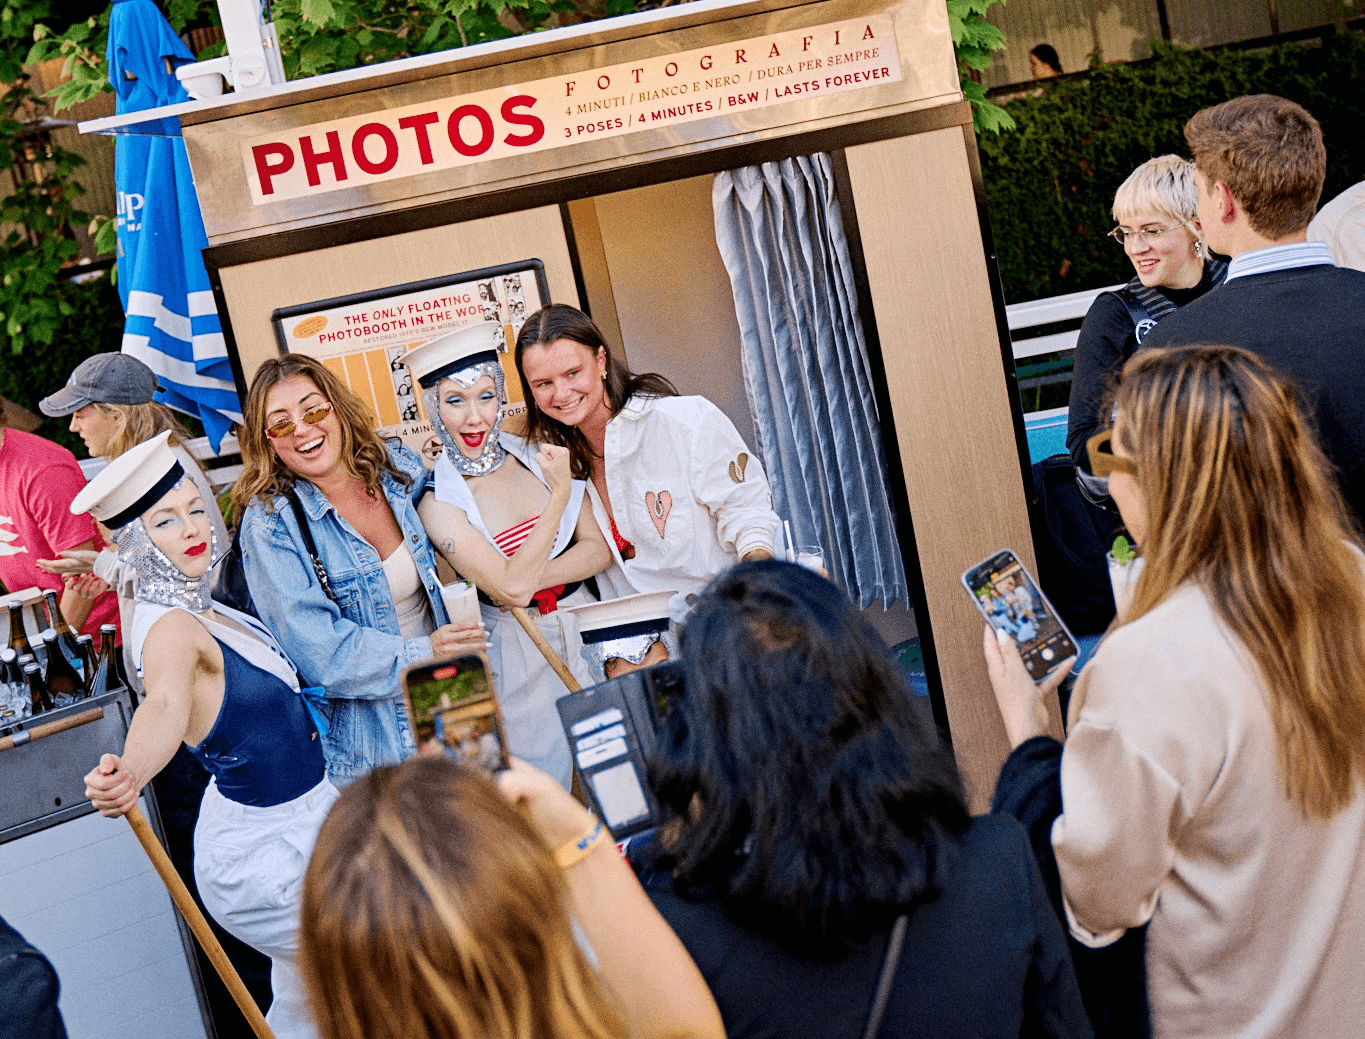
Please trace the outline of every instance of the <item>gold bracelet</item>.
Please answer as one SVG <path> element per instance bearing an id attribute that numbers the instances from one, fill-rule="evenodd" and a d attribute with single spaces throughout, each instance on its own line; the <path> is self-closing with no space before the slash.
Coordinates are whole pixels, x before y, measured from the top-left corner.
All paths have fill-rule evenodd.
<path id="1" fill-rule="evenodd" d="M 567 842 L 555 851 L 554 856 L 557 864 L 563 869 L 569 869 L 587 857 L 607 836 L 607 832 L 600 819 L 594 818 L 594 824 L 577 838 Z"/>

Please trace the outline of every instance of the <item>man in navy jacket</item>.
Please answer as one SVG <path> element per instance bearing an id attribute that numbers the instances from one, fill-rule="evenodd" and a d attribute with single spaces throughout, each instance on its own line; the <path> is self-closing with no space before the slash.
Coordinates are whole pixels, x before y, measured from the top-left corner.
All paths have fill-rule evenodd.
<path id="1" fill-rule="evenodd" d="M 1319 123 L 1298 104 L 1272 95 L 1243 96 L 1201 111 L 1190 119 L 1184 130 L 1198 172 L 1200 233 L 1210 250 L 1232 257 L 1224 284 L 1165 318 L 1142 343 L 1144 348 L 1200 343 L 1239 346 L 1254 352 L 1298 383 L 1324 450 L 1337 472 L 1339 488 L 1357 522 L 1365 522 L 1365 273 L 1335 266 L 1326 245 L 1305 239 L 1325 180 L 1326 154 Z"/>

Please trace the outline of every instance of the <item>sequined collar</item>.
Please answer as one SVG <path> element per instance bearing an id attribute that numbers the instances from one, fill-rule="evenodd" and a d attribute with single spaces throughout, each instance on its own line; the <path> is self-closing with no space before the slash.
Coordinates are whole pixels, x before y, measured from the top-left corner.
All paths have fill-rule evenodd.
<path id="1" fill-rule="evenodd" d="M 172 607 L 180 607 L 199 614 L 211 606 L 210 587 L 211 568 L 198 578 L 189 578 L 156 546 L 139 515 L 113 533 L 119 558 L 134 567 L 138 576 L 136 601 Z M 216 558 L 219 548 L 217 535 L 210 525 L 210 559 Z"/>

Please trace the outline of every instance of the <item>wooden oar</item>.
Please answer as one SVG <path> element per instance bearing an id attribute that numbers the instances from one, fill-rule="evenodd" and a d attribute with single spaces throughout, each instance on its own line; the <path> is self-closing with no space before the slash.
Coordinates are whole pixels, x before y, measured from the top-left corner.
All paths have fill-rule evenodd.
<path id="1" fill-rule="evenodd" d="M 514 606 L 509 610 L 566 687 L 570 693 L 581 691 L 582 687 L 565 663 L 522 607 Z M 571 782 L 571 794 L 582 803 L 586 805 L 590 804 L 582 785 L 579 771 L 576 767 L 572 769 Z"/>
<path id="2" fill-rule="evenodd" d="M 274 1039 L 274 1034 L 229 959 L 153 831 L 138 805 L 134 804 L 125 817 L 175 903 L 209 958 L 258 1039 Z"/>
<path id="3" fill-rule="evenodd" d="M 5 751 L 32 741 L 44 738 L 99 719 L 104 715 L 101 707 L 95 707 L 82 713 L 32 727 L 0 739 L 0 751 Z"/>

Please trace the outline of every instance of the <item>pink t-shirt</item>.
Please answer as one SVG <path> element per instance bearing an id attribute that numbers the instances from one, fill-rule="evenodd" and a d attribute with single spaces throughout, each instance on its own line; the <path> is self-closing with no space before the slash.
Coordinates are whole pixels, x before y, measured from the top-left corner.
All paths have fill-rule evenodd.
<path id="1" fill-rule="evenodd" d="M 92 540 L 97 549 L 104 544 L 90 515 L 73 516 L 69 506 L 86 481 L 73 453 L 50 441 L 15 429 L 6 429 L 0 448 L 0 579 L 9 592 L 36 586 L 63 592 L 62 579 L 37 567 L 36 560 L 54 558 L 62 551 Z M 117 596 L 112 590 L 97 599 L 82 632 L 91 634 L 98 644 L 100 624 L 119 622 Z"/>

